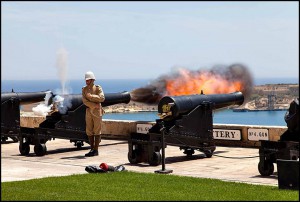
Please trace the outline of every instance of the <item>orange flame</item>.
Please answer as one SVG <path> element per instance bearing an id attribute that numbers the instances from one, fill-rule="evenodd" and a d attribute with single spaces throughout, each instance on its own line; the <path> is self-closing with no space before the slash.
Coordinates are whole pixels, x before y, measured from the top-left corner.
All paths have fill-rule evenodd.
<path id="1" fill-rule="evenodd" d="M 204 94 L 215 94 L 230 93 L 238 91 L 242 91 L 243 87 L 243 82 L 235 80 L 231 81 L 225 78 L 218 74 L 214 74 L 211 72 L 193 72 L 182 68 L 179 72 L 179 76 L 170 80 L 166 80 L 166 95 L 171 95 L 176 96 L 181 95 L 200 94 L 202 89 Z"/>

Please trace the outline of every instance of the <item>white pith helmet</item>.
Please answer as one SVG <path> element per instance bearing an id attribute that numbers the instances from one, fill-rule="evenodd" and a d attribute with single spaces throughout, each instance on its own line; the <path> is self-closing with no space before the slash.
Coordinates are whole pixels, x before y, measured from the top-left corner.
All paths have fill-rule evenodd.
<path id="1" fill-rule="evenodd" d="M 96 79 L 93 72 L 89 71 L 85 73 L 85 80 L 94 79 L 95 80 Z"/>

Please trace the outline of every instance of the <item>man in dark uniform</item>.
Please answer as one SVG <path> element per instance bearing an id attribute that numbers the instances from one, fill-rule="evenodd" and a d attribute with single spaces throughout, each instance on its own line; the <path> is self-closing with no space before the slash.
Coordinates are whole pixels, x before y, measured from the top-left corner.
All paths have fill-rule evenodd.
<path id="1" fill-rule="evenodd" d="M 99 144 L 101 141 L 101 127 L 103 111 L 101 104 L 105 99 L 105 97 L 101 86 L 99 85 L 94 85 L 95 77 L 93 73 L 94 72 L 89 71 L 85 73 L 86 86 L 82 88 L 82 98 L 83 102 L 86 106 L 86 133 L 89 139 L 89 144 L 90 142 L 91 149 L 85 156 L 89 157 L 90 156 L 97 156 L 98 154 L 98 150 Z"/>

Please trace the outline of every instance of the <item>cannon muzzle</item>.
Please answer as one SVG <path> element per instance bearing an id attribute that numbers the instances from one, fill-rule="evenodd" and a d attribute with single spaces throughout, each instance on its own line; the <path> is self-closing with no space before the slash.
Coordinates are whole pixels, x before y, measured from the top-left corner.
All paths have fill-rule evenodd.
<path id="1" fill-rule="evenodd" d="M 299 132 L 299 98 L 297 98 L 291 102 L 290 105 L 290 106 L 284 117 L 285 121 L 287 124 L 288 130 L 292 131 L 293 132 Z"/>
<path id="2" fill-rule="evenodd" d="M 47 94 L 52 94 L 52 92 L 50 91 L 42 91 L 40 92 L 23 92 L 17 93 L 15 92 L 1 93 L 1 103 L 3 103 L 9 100 L 19 99 L 20 104 L 30 104 L 38 102 L 44 101 Z"/>
<path id="3" fill-rule="evenodd" d="M 295 98 L 290 104 L 290 106 L 286 113 L 284 117 L 284 119 L 287 124 L 288 129 L 280 136 L 280 141 L 295 141 L 299 142 L 300 138 L 299 133 L 300 124 L 299 123 L 299 98 Z"/>
<path id="4" fill-rule="evenodd" d="M 70 94 L 68 95 L 62 95 L 63 99 L 63 100 L 62 104 L 58 105 L 58 110 L 63 114 L 64 114 L 68 111 L 72 111 L 79 107 L 83 104 L 82 98 L 82 94 Z M 104 94 L 105 98 L 104 102 L 103 102 L 100 104 L 104 107 L 116 104 L 124 103 L 126 104 L 130 102 L 131 98 L 130 93 L 126 91 L 119 93 L 106 93 Z"/>
<path id="5" fill-rule="evenodd" d="M 236 93 L 224 94 L 212 94 L 208 95 L 200 94 L 193 95 L 175 96 L 166 96 L 161 99 L 158 104 L 158 110 L 159 116 L 163 119 L 172 119 L 177 117 L 188 113 L 199 105 L 203 104 L 208 103 L 212 104 L 213 109 L 221 109 L 233 105 L 239 105 L 243 104 L 244 100 L 244 95 L 240 92 L 234 92 Z"/>

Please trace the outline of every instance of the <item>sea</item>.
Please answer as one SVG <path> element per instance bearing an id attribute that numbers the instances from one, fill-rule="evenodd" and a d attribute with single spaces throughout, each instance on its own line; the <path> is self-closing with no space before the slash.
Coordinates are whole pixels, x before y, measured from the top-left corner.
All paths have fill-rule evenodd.
<path id="1" fill-rule="evenodd" d="M 287 126 L 284 117 L 287 111 L 288 110 L 278 111 L 256 111 L 238 112 L 234 112 L 230 109 L 223 110 L 215 110 L 213 113 L 213 124 L 231 124 L 254 125 L 279 126 Z M 6 92 L 28 92 L 34 92 L 50 90 L 54 93 L 58 94 L 62 92 L 62 85 L 60 80 L 1 80 L 1 93 Z M 152 81 L 151 79 L 102 79 L 98 82 L 102 87 L 105 93 L 111 93 L 127 91 L 129 92 L 137 88 L 144 87 Z M 156 112 L 128 112 L 124 113 L 105 113 L 102 119 L 124 120 L 147 121 L 154 121 L 159 118 Z M 299 84 L 299 78 L 259 78 L 254 80 L 254 85 L 275 84 Z M 65 88 L 68 93 L 73 94 L 80 94 L 82 88 L 85 84 L 85 80 L 71 80 L 66 82 L 65 83 Z M 97 81 L 94 83 L 98 84 Z"/>

